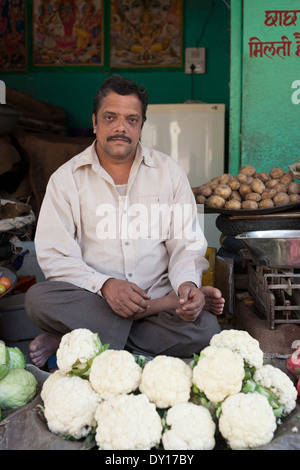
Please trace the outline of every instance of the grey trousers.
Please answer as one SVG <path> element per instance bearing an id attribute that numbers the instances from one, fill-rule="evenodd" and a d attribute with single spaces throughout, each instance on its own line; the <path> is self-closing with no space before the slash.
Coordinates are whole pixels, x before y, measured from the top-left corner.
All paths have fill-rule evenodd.
<path id="1" fill-rule="evenodd" d="M 126 349 L 133 353 L 154 356 L 161 354 L 185 358 L 192 357 L 193 353 L 197 354 L 208 345 L 210 340 L 213 335 L 220 332 L 220 327 L 216 316 L 207 311 L 203 310 L 195 322 L 191 323 L 183 321 L 174 311 L 163 311 L 156 315 L 140 320 L 125 319 L 114 313 L 104 298 L 72 284 L 59 281 L 45 281 L 33 285 L 27 292 L 25 298 L 25 309 L 30 320 L 45 332 L 63 334 L 78 328 L 87 328 L 98 334 L 102 344 L 109 344 L 111 349 Z"/>

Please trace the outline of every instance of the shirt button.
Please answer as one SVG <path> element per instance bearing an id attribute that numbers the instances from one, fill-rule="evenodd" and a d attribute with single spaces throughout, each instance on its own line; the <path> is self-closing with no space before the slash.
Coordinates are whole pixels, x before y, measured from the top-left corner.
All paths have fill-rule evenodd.
<path id="1" fill-rule="evenodd" d="M 128 277 L 132 277 L 132 273 L 128 273 Z"/>
<path id="2" fill-rule="evenodd" d="M 96 286 L 94 284 L 92 287 L 92 290 L 95 290 L 96 288 Z"/>
<path id="3" fill-rule="evenodd" d="M 125 245 L 128 246 L 129 244 L 128 240 L 127 242 L 126 240 Z"/>

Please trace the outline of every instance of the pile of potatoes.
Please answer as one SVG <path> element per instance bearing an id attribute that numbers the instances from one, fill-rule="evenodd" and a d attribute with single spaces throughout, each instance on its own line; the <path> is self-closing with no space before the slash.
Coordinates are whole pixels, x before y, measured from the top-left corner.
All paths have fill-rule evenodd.
<path id="1" fill-rule="evenodd" d="M 255 166 L 249 165 L 245 165 L 240 170 L 236 177 L 226 173 L 221 176 L 213 178 L 210 182 L 204 184 L 198 187 L 192 188 L 197 202 L 211 208 L 221 208 L 233 210 L 245 209 L 246 210 L 263 209 L 300 202 L 300 183 L 295 182 L 291 173 L 285 171 L 278 167 L 273 168 L 270 172 L 256 172 Z"/>

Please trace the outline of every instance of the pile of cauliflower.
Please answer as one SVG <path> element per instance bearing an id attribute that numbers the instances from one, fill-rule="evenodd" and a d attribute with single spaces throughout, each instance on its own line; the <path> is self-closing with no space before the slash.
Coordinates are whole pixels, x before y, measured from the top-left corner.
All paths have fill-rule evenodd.
<path id="1" fill-rule="evenodd" d="M 238 450 L 255 448 L 268 444 L 272 439 L 283 418 L 292 412 L 296 406 L 297 390 L 290 378 L 278 368 L 263 363 L 263 354 L 258 342 L 245 331 L 235 330 L 225 330 L 213 336 L 209 345 L 188 364 L 180 358 L 160 355 L 148 361 L 142 356 L 135 356 L 124 350 L 113 350 L 101 344 L 99 337 L 87 329 L 82 328 L 73 331 L 63 336 L 57 354 L 57 370 L 48 377 L 42 388 L 43 412 L 50 431 L 64 438 L 78 439 L 93 438 L 98 448 L 102 450 L 149 450 L 154 448 L 169 450 L 211 450 L 215 448 L 217 439 L 221 438 L 225 447 Z"/>

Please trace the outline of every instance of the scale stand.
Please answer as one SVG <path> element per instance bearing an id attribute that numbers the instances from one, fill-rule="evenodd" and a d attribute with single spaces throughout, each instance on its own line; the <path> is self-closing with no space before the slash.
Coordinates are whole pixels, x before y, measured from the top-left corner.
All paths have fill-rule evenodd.
<path id="1" fill-rule="evenodd" d="M 268 321 L 270 329 L 274 329 L 277 324 L 289 323 L 296 324 L 300 324 L 300 274 L 293 271 L 265 266 L 255 265 L 249 254 L 248 250 L 241 250 L 241 255 L 247 262 L 247 266 L 249 278 L 249 282 L 248 287 L 249 293 L 253 298 L 255 306 L 265 315 Z"/>

